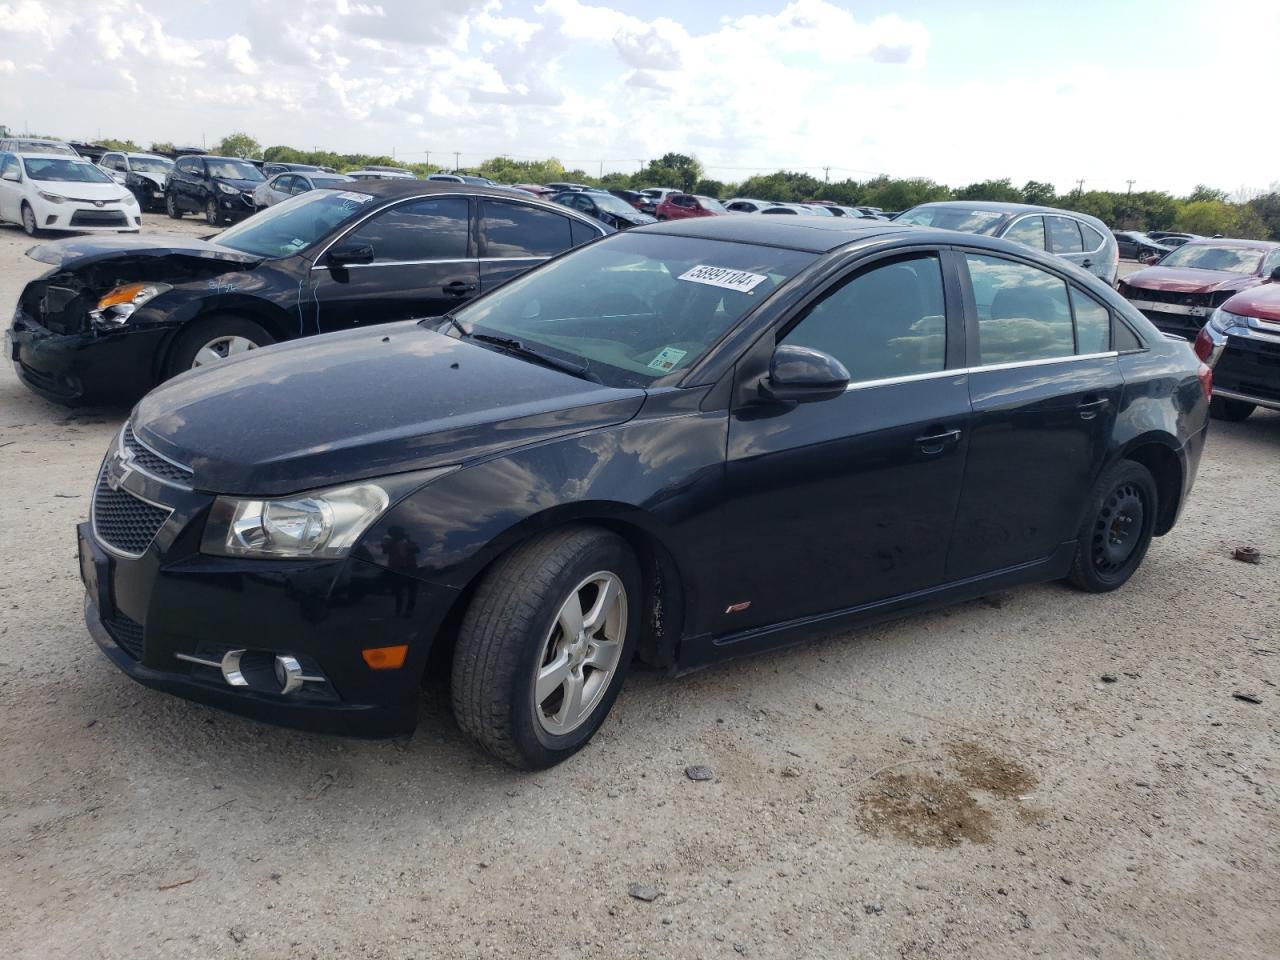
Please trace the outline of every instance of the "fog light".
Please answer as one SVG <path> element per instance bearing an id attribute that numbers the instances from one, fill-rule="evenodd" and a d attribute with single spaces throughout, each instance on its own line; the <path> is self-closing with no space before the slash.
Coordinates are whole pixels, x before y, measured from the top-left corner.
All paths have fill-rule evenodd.
<path id="1" fill-rule="evenodd" d="M 403 666 L 407 652 L 407 644 L 374 648 L 367 648 L 362 651 L 362 656 L 368 667 L 375 670 L 392 669 L 397 669 Z"/>
<path id="2" fill-rule="evenodd" d="M 275 657 L 274 670 L 277 681 L 281 684 L 280 693 L 285 695 L 293 693 L 303 685 L 304 677 L 302 668 L 298 660 L 291 655 L 281 654 Z"/>

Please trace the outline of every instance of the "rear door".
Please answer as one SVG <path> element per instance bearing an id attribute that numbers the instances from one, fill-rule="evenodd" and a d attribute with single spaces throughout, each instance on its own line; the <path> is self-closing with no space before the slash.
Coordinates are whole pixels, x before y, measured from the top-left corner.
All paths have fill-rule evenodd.
<path id="1" fill-rule="evenodd" d="M 852 375 L 849 390 L 834 399 L 788 406 L 758 402 L 755 392 L 758 375 L 742 372 L 729 421 L 722 577 L 717 599 L 723 612 L 715 632 L 732 632 L 865 605 L 940 584 L 963 482 L 971 402 L 965 375 L 960 291 L 946 250 L 920 249 L 861 262 L 759 344 L 762 367 L 778 342 L 816 348 L 840 360 Z M 738 364 L 741 371 L 757 368 L 750 359 Z"/>
<path id="2" fill-rule="evenodd" d="M 1106 253 L 1106 241 L 1097 231 L 1074 218 L 1058 215 L 1045 215 L 1050 251 L 1110 283 L 1107 273 L 1110 266 Z"/>
<path id="3" fill-rule="evenodd" d="M 967 249 L 961 259 L 965 284 L 969 381 L 973 412 L 965 477 L 947 569 L 947 580 L 963 579 L 1045 559 L 1074 538 L 1086 496 L 1104 463 L 1124 383 L 1112 345 L 1110 310 L 1060 274 L 1003 254 Z"/>
<path id="4" fill-rule="evenodd" d="M 570 218 L 550 210 L 516 201 L 499 200 L 486 197 L 480 199 L 480 266 L 479 279 L 481 292 L 486 292 L 574 245 Z"/>
<path id="5" fill-rule="evenodd" d="M 340 268 L 329 265 L 327 249 L 310 273 L 316 326 L 321 333 L 375 323 L 442 315 L 475 295 L 479 285 L 479 270 L 472 237 L 472 202 L 465 196 L 434 196 L 406 200 L 378 211 L 332 244 L 329 249 L 350 244 L 368 244 L 374 251 L 373 262 Z"/>

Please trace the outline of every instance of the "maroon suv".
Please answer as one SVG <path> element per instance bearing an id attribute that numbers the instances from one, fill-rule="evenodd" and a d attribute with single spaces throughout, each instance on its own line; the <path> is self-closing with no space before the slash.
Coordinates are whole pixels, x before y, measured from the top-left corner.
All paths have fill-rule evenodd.
<path id="1" fill-rule="evenodd" d="M 1280 242 L 1214 238 L 1191 241 L 1163 256 L 1157 264 L 1129 275 L 1118 282 L 1117 289 L 1161 330 L 1194 339 L 1213 311 L 1236 293 L 1260 284 L 1280 279 Z"/>

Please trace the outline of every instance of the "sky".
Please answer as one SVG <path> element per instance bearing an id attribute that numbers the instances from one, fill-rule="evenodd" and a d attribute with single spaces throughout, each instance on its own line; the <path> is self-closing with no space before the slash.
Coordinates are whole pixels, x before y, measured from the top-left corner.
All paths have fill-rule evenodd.
<path id="1" fill-rule="evenodd" d="M 631 171 L 667 150 L 695 154 L 715 180 L 734 181 L 780 168 L 806 170 L 819 177 L 922 176 L 955 186 L 983 179 L 1044 180 L 1065 191 L 1082 179 L 1086 189 L 1161 189 L 1183 194 L 1201 182 L 1232 192 L 1262 190 L 1280 179 L 1280 124 L 1275 120 L 1280 19 L 1278 0 L 1122 2 L 1011 0 L 868 2 L 857 0 L 602 0 L 0 0 L 0 124 L 77 139 L 114 138 L 201 145 L 241 130 L 265 144 L 391 154 L 404 161 L 467 165 L 500 154 L 523 159 L 559 158 L 570 169 Z"/>

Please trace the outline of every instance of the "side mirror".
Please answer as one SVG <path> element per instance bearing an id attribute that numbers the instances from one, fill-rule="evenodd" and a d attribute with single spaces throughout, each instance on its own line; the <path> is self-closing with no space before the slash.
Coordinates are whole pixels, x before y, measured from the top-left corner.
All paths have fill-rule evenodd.
<path id="1" fill-rule="evenodd" d="M 20 172 L 16 170 L 6 171 L 3 175 L 2 180 L 14 182 L 21 182 L 21 176 Z"/>
<path id="2" fill-rule="evenodd" d="M 1280 266 L 1276 266 L 1271 272 L 1269 278 L 1271 282 L 1280 283 Z"/>
<path id="3" fill-rule="evenodd" d="M 850 374 L 842 363 L 830 355 L 818 350 L 797 345 L 781 344 L 775 350 L 770 361 L 769 375 L 760 382 L 759 391 L 762 397 L 774 401 L 794 403 L 813 402 L 832 399 L 844 393 L 849 384 Z"/>
<path id="4" fill-rule="evenodd" d="M 335 246 L 328 253 L 328 267 L 336 269 L 341 269 L 352 265 L 367 264 L 374 260 L 374 250 L 371 244 L 350 242 Z"/>

